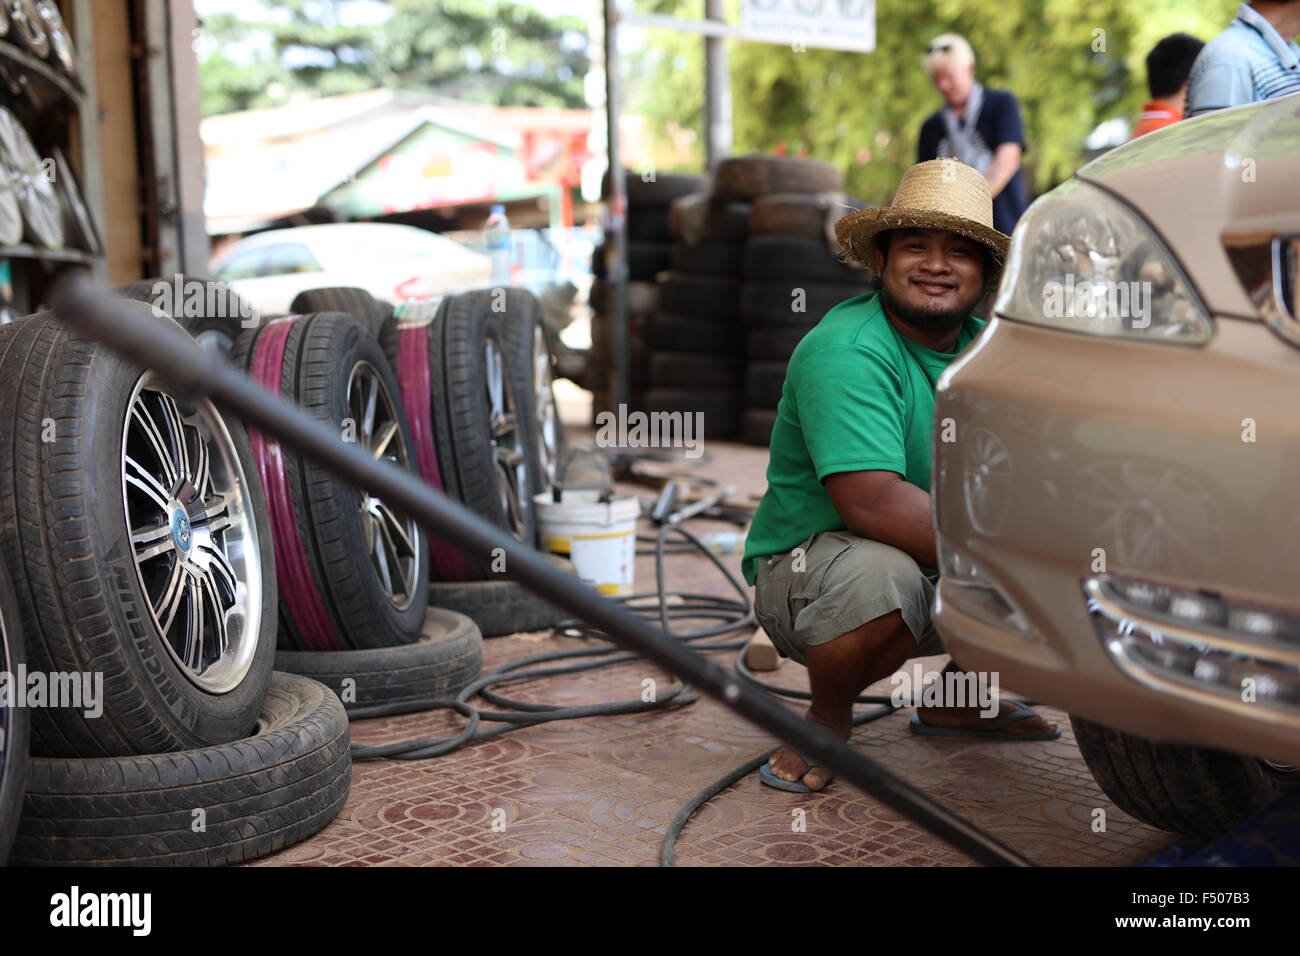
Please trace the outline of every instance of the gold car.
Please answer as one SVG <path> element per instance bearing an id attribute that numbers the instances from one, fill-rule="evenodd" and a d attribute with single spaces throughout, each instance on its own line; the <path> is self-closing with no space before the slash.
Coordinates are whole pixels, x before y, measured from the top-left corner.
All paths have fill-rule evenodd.
<path id="1" fill-rule="evenodd" d="M 1136 140 L 1096 160 L 1032 206 L 1016 229 L 990 324 L 969 352 L 953 363 L 938 384 L 932 490 L 942 566 L 934 621 L 952 655 L 966 668 L 999 673 L 1000 684 L 1070 712 L 1081 751 L 1100 787 L 1127 813 L 1171 832 L 1208 837 L 1225 831 L 1300 778 L 1300 529 L 1300 94 L 1199 117 Z"/>

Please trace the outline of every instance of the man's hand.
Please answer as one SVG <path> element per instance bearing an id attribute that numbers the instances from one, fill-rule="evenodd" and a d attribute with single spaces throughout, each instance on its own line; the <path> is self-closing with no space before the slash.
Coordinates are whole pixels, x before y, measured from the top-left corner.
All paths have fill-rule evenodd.
<path id="1" fill-rule="evenodd" d="M 1022 148 L 1019 143 L 1008 142 L 998 146 L 993 159 L 984 175 L 989 185 L 991 196 L 996 198 L 1014 176 L 1021 166 Z"/>
<path id="2" fill-rule="evenodd" d="M 834 506 L 848 529 L 858 535 L 898 548 L 911 556 L 923 567 L 937 568 L 935 535 L 931 522 L 931 503 L 929 494 L 892 471 L 853 471 L 828 475 L 823 482 Z"/>

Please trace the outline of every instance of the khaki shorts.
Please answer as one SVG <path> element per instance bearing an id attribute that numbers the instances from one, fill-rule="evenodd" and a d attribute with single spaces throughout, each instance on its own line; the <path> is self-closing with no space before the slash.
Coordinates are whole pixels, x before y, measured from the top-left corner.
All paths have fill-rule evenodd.
<path id="1" fill-rule="evenodd" d="M 755 595 L 756 619 L 782 655 L 806 665 L 805 646 L 825 643 L 883 615 L 899 609 L 917 644 L 915 658 L 946 653 L 930 619 L 936 578 L 927 578 L 913 558 L 899 549 L 845 531 L 818 533 L 790 552 L 758 558 Z"/>

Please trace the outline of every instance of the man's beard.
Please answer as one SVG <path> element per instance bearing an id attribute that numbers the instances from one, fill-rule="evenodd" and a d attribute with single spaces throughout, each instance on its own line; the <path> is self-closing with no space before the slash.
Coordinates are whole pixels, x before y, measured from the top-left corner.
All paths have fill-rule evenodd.
<path id="1" fill-rule="evenodd" d="M 894 317 L 911 327 L 919 331 L 932 334 L 944 334 L 960 328 L 969 315 L 971 310 L 978 302 L 978 297 L 966 307 L 940 312 L 912 307 L 896 299 L 882 285 L 881 294 L 882 303 Z"/>

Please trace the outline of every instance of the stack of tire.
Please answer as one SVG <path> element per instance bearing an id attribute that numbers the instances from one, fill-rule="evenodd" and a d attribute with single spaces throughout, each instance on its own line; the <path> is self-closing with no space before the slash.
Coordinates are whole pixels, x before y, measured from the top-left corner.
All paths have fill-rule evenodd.
<path id="1" fill-rule="evenodd" d="M 800 339 L 835 304 L 873 289 L 864 271 L 843 263 L 833 235 L 834 221 L 861 205 L 842 196 L 842 174 L 831 164 L 802 158 L 752 155 L 724 160 L 716 172 L 713 199 L 748 202 L 751 206 L 743 258 L 743 286 L 738 293 L 739 311 L 744 329 L 745 358 L 741 436 L 746 442 L 763 445 L 768 443 L 790 355 Z"/>
<path id="2" fill-rule="evenodd" d="M 310 348 L 323 360 L 340 366 L 363 361 L 387 371 L 383 393 L 402 425 L 399 460 L 429 483 L 521 542 L 536 547 L 538 538 L 534 496 L 549 490 L 563 446 L 563 434 L 551 389 L 551 361 L 537 298 L 523 289 L 501 287 L 450 295 L 433 302 L 404 303 L 398 310 L 357 288 L 314 289 L 299 294 L 291 308 L 340 310 L 288 318 L 326 329 L 318 315 L 349 316 L 371 342 L 353 356 L 323 341 Z M 349 624 L 312 644 L 296 637 L 287 642 L 292 651 L 337 648 L 343 640 L 356 650 L 375 646 L 402 647 L 418 637 L 425 643 L 433 622 L 418 625 L 424 606 L 468 616 L 475 624 L 473 639 L 547 628 L 564 616 L 517 583 L 505 579 L 494 555 L 467 556 L 449 543 L 435 539 L 426 543 L 428 555 L 421 570 L 414 571 L 421 593 L 405 610 L 404 624 L 367 644 Z M 304 674 L 313 658 L 281 655 L 282 664 Z M 464 682 L 477 675 L 478 659 L 471 653 L 453 652 L 475 670 Z M 367 704 L 357 700 L 357 709 L 373 714 L 378 703 L 372 696 Z M 339 426 L 347 416 L 336 406 L 333 421 Z M 311 670 L 312 676 L 329 683 L 328 674 Z M 341 332 L 320 333 L 333 341 Z M 384 601 L 399 596 L 385 589 Z M 376 505 L 378 517 L 387 514 L 380 503 Z M 412 699 L 436 695 L 412 694 Z"/>
<path id="3" fill-rule="evenodd" d="M 659 307 L 651 320 L 648 411 L 702 415 L 704 435 L 711 439 L 733 439 L 739 434 L 744 365 L 744 340 L 739 331 L 739 310 L 744 252 L 750 206 L 747 202 L 700 191 L 675 201 L 670 212 L 670 230 L 673 236 L 672 269 L 658 276 Z"/>
<path id="4" fill-rule="evenodd" d="M 12 861 L 28 864 L 122 864 L 213 865 L 245 861 L 287 847 L 324 827 L 347 798 L 351 773 L 347 717 L 337 696 L 315 681 L 273 671 L 279 595 L 270 516 L 248 436 L 206 399 L 188 399 L 157 376 L 68 329 L 49 312 L 0 327 L 0 371 L 14 398 L 0 413 L 0 471 L 7 485 L 0 509 L 0 622 L 5 668 L 24 662 L 7 689 L 23 703 L 5 708 L 0 786 L 0 859 L 13 837 Z M 13 748 L 31 734 L 21 818 L 15 827 L 12 810 L 24 758 Z"/>
<path id="5" fill-rule="evenodd" d="M 674 267 L 674 247 L 670 224 L 670 207 L 675 200 L 698 191 L 704 183 L 702 177 L 672 174 L 643 175 L 628 170 L 625 174 L 627 213 L 629 390 L 632 409 L 647 409 L 647 393 L 652 384 L 651 368 L 652 342 L 670 339 L 673 329 L 655 326 L 661 293 L 655 281 L 658 274 Z M 601 245 L 593 252 L 593 284 L 589 302 L 595 314 L 592 323 L 592 347 L 588 357 L 586 383 L 593 393 L 593 415 L 613 408 L 614 361 L 612 319 L 609 306 L 610 288 L 605 279 L 605 246 Z"/>

